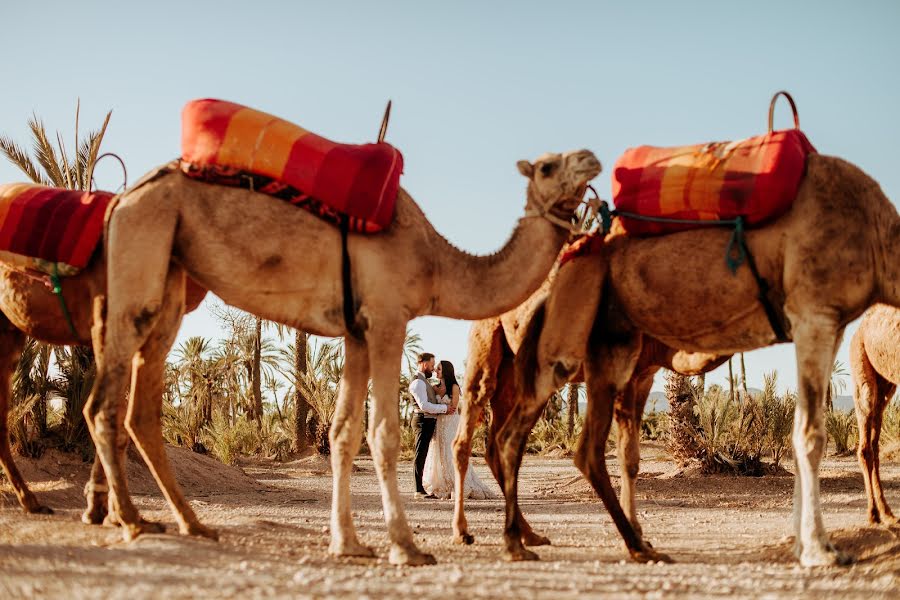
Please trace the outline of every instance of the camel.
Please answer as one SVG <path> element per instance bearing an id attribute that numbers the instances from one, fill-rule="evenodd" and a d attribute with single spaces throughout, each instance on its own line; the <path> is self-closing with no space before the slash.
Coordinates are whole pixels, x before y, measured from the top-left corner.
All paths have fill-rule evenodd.
<path id="1" fill-rule="evenodd" d="M 512 363 L 521 347 L 527 326 L 536 313 L 542 313 L 555 270 L 537 292 L 524 303 L 503 315 L 475 322 L 470 331 L 467 356 L 468 367 L 465 382 L 466 391 L 460 404 L 460 424 L 454 441 L 455 483 L 453 531 L 455 543 L 472 544 L 475 538 L 469 533 L 464 508 L 465 497 L 462 484 L 468 469 L 474 431 L 488 401 L 492 410 L 485 459 L 502 488 L 502 473 L 498 461 L 496 436 L 517 400 Z M 621 478 L 620 500 L 624 511 L 639 537 L 642 529 L 638 520 L 635 494 L 640 457 L 641 422 L 645 404 L 656 373 L 662 367 L 687 375 L 695 375 L 715 369 L 728 358 L 704 354 L 692 354 L 676 351 L 651 338 L 647 338 L 633 376 L 623 392 L 615 398 L 615 416 L 619 430 L 617 449 Z M 516 504 L 515 511 L 522 546 L 536 546 L 550 544 L 550 539 L 534 532 Z M 641 562 L 667 560 L 667 556 L 654 551 L 645 543 L 632 541 L 632 557 Z M 527 554 L 531 551 L 516 547 L 507 551 L 507 557 L 516 560 L 518 553 Z M 569 379 L 570 383 L 585 381 L 580 370 Z"/>
<path id="2" fill-rule="evenodd" d="M 850 356 L 851 371 L 854 384 L 854 401 L 859 432 L 858 457 L 863 474 L 868 504 L 868 521 L 873 524 L 897 525 L 898 521 L 888 505 L 881 485 L 879 455 L 879 445 L 883 412 L 900 383 L 900 309 L 878 303 L 867 311 L 851 341 Z"/>
<path id="3" fill-rule="evenodd" d="M 608 241 L 600 254 L 576 259 L 562 267 L 548 299 L 544 326 L 527 335 L 522 347 L 538 344 L 530 365 L 520 351 L 516 364 L 522 395 L 496 437 L 507 502 L 505 539 L 510 547 L 521 546 L 515 513 L 517 473 L 526 439 L 548 396 L 583 365 L 590 403 L 576 463 L 598 492 L 610 486 L 603 451 L 613 413 L 613 401 L 631 379 L 646 334 L 673 348 L 726 355 L 771 345 L 779 341 L 759 299 L 759 286 L 746 266 L 731 274 L 723 258 L 730 231 L 697 229 L 658 237 L 642 238 L 617 237 Z M 772 286 L 768 296 L 796 349 L 799 379 L 793 436 L 796 469 L 794 503 L 795 554 L 803 566 L 845 564 L 850 559 L 832 547 L 822 521 L 818 469 L 826 445 L 823 418 L 824 395 L 834 356 L 846 325 L 876 302 L 900 307 L 900 217 L 877 183 L 859 168 L 839 158 L 812 154 L 792 209 L 772 223 L 745 233 L 761 276 Z M 619 529 L 632 527 L 625 519 Z M 521 551 L 519 558 L 533 558 Z"/>
<path id="4" fill-rule="evenodd" d="M 40 503 L 29 488 L 16 467 L 10 450 L 7 426 L 7 416 L 9 409 L 11 376 L 15 369 L 27 336 L 55 345 L 91 345 L 93 328 L 102 312 L 106 294 L 106 262 L 100 251 L 87 267 L 76 275 L 62 280 L 62 292 L 71 317 L 72 329 L 62 313 L 59 299 L 48 286 L 43 277 L 28 273 L 0 260 L 0 462 L 25 513 L 52 514 L 52 509 Z M 96 455 L 90 480 L 86 488 L 87 506 L 82 518 L 85 523 L 100 524 L 107 516 L 107 488 L 104 473 Z M 206 291 L 191 285 L 186 299 L 187 311 L 195 309 L 205 296 Z M 115 515 L 110 515 L 110 522 L 115 522 Z"/>
<path id="5" fill-rule="evenodd" d="M 110 222 L 107 251 L 109 296 L 102 356 L 98 356 L 97 380 L 84 411 L 111 488 L 126 540 L 149 530 L 131 502 L 121 462 L 114 448 L 120 403 L 130 375 L 133 383 L 124 424 L 175 512 L 183 532 L 212 536 L 213 532 L 199 523 L 187 505 L 171 471 L 161 445 L 160 402 L 164 359 L 180 320 L 180 293 L 185 273 L 226 302 L 259 316 L 321 335 L 345 338 L 345 366 L 331 432 L 333 487 L 330 553 L 340 556 L 374 556 L 373 551 L 359 542 L 351 514 L 349 472 L 361 441 L 362 409 L 370 377 L 373 397 L 368 436 L 380 484 L 392 564 L 435 564 L 434 557 L 417 549 L 399 496 L 396 462 L 399 449 L 398 378 L 407 321 L 426 314 L 474 320 L 501 313 L 524 301 L 544 280 L 565 240 L 589 181 L 601 172 L 600 163 L 589 150 L 561 154 L 546 154 L 533 163 L 520 161 L 517 168 L 528 180 L 525 212 L 507 244 L 496 254 L 477 258 L 454 247 L 433 228 L 408 193 L 400 188 L 393 224 L 381 233 L 370 235 L 349 234 L 347 239 L 354 305 L 344 307 L 340 230 L 310 214 L 262 193 L 193 181 L 179 173 L 174 165 L 166 165 L 123 194 Z"/>

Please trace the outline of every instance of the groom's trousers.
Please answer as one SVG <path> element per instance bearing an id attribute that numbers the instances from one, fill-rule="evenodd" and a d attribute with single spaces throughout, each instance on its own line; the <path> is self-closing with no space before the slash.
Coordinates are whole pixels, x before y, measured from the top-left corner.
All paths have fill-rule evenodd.
<path id="1" fill-rule="evenodd" d="M 414 468 L 416 492 L 425 493 L 422 481 L 429 445 L 434 433 L 436 424 L 436 418 L 432 417 L 427 417 L 422 413 L 416 412 L 413 417 L 413 426 L 415 434 L 415 464 Z"/>

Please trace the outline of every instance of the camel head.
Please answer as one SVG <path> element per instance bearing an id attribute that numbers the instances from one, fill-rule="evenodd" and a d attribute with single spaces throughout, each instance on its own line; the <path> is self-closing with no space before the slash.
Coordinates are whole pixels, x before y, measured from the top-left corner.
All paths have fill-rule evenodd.
<path id="1" fill-rule="evenodd" d="M 588 183 L 602 171 L 601 163 L 590 150 L 577 150 L 561 154 L 555 153 L 544 154 L 533 163 L 523 160 L 516 163 L 520 173 L 529 179 L 526 207 L 526 215 L 539 215 L 562 227 L 567 228 L 585 193 Z"/>

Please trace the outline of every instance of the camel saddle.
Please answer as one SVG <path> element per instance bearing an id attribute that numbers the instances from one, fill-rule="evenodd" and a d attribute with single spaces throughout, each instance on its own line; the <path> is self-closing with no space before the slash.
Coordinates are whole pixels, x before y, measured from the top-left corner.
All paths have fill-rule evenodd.
<path id="1" fill-rule="evenodd" d="M 88 265 L 102 236 L 106 211 L 115 195 L 108 192 L 97 191 L 93 192 L 69 190 L 34 184 L 19 183 L 0 185 L 0 258 L 16 267 L 35 270 L 50 275 L 73 276 Z"/>
<path id="2" fill-rule="evenodd" d="M 766 134 L 738 141 L 709 143 L 677 147 L 640 146 L 626 150 L 614 166 L 612 188 L 616 213 L 621 217 L 624 230 L 630 235 L 655 235 L 703 226 L 703 223 L 680 223 L 676 221 L 723 221 L 741 218 L 746 227 L 759 226 L 776 219 L 789 210 L 795 200 L 799 186 L 805 174 L 807 157 L 816 150 L 800 129 L 795 104 L 787 92 L 779 92 L 771 100 L 769 115 L 769 129 Z M 780 95 L 785 95 L 794 111 L 794 129 L 772 131 L 772 121 L 775 102 Z"/>
<path id="3" fill-rule="evenodd" d="M 320 217 L 357 232 L 372 233 L 385 229 L 392 222 L 403 162 L 401 152 L 385 142 L 360 145 L 339 144 L 326 139 L 282 119 L 235 103 L 211 99 L 190 101 L 183 109 L 181 170 L 186 176 L 211 183 L 242 187 L 274 196 L 306 209 Z"/>

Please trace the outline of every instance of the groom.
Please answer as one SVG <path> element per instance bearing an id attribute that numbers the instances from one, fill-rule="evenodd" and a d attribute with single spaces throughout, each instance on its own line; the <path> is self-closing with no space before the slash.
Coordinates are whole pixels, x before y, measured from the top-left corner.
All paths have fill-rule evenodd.
<path id="1" fill-rule="evenodd" d="M 431 499 L 437 498 L 432 494 L 427 494 L 422 483 L 424 469 L 429 445 L 435 430 L 437 414 L 453 414 L 455 409 L 447 405 L 441 404 L 437 401 L 436 394 L 427 379 L 432 375 L 435 363 L 435 356 L 430 353 L 424 352 L 418 355 L 418 368 L 414 378 L 410 384 L 409 389 L 417 405 L 413 417 L 413 425 L 415 433 L 415 463 L 414 467 L 416 492 L 414 496 L 418 499 L 426 498 Z"/>

